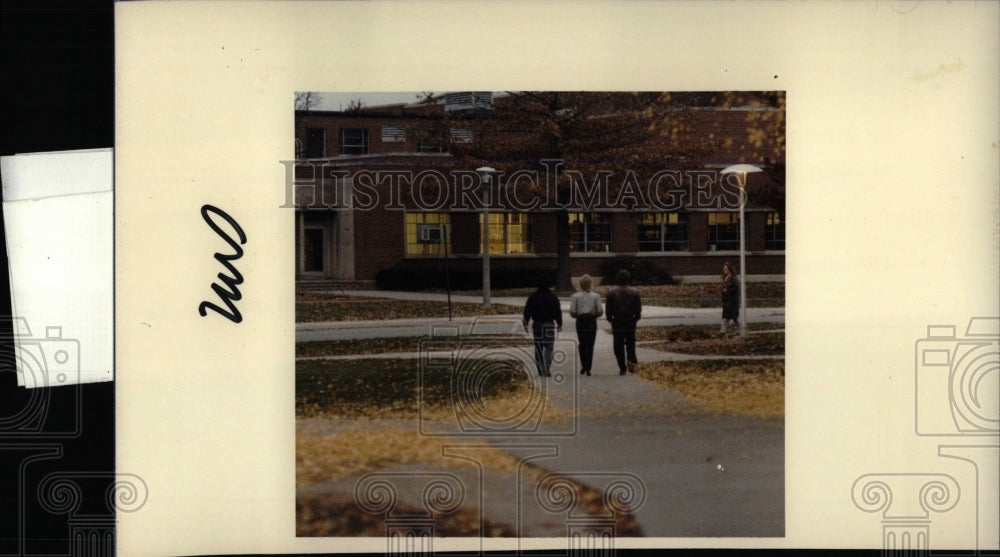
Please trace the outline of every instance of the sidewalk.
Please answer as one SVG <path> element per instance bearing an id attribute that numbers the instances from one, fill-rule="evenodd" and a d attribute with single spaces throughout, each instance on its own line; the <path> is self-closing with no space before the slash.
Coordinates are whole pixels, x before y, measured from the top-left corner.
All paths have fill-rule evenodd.
<path id="1" fill-rule="evenodd" d="M 680 396 L 632 375 L 620 376 L 612 350 L 612 335 L 602 331 L 597 336 L 592 376 L 580 376 L 576 359 L 574 321 L 566 314 L 560 339 L 573 342 L 562 344 L 550 379 L 531 378 L 543 390 L 552 409 L 572 417 L 556 426 L 566 434 L 547 434 L 548 430 L 518 432 L 514 435 L 494 435 L 486 430 L 477 438 L 548 472 L 561 474 L 608 496 L 613 485 L 631 484 L 635 497 L 631 508 L 644 537 L 776 537 L 784 535 L 784 420 L 710 415 L 697 412 Z M 470 500 L 492 522 L 504 522 L 517 528 L 521 537 L 566 537 L 572 525 L 572 513 L 555 513 L 539 502 L 544 490 L 529 479 L 482 470 L 482 476 L 462 476 L 465 482 L 480 484 L 480 498 Z M 341 339 L 346 334 L 427 330 L 431 324 L 449 325 L 448 321 L 422 319 L 385 322 L 297 324 L 297 337 L 316 333 L 331 334 Z M 657 324 L 661 321 L 718 323 L 720 308 L 649 308 L 644 308 L 642 324 Z M 640 362 L 701 358 L 640 348 L 636 351 Z M 750 320 L 784 321 L 784 308 L 763 308 L 750 311 Z M 520 316 L 492 316 L 478 321 L 476 325 L 518 326 Z M 436 295 L 401 293 L 378 293 L 388 297 L 404 296 L 408 299 L 428 299 Z M 468 330 L 476 319 L 455 319 L 450 324 Z M 338 490 L 347 490 L 355 479 L 339 482 Z M 515 303 L 515 299 L 494 298 L 494 303 Z M 468 442 L 467 438 L 455 437 L 456 445 Z M 419 494 L 403 494 L 416 502 Z M 419 355 L 394 354 L 385 356 L 402 357 Z"/>
<path id="2" fill-rule="evenodd" d="M 491 332 L 507 332 L 506 327 L 517 327 L 522 315 L 518 312 L 505 315 L 494 315 L 478 317 L 432 318 L 386 320 L 311 322 L 296 323 L 296 342 L 342 338 L 369 338 L 391 336 L 418 336 L 430 334 L 433 327 L 459 327 L 463 334 L 487 334 Z M 645 306 L 639 326 L 674 324 L 684 321 L 688 324 L 717 324 L 721 319 L 721 308 L 684 308 L 653 306 Z M 350 291 L 351 295 L 406 300 L 414 300 L 446 302 L 446 295 L 437 293 L 382 291 Z M 747 308 L 748 322 L 784 322 L 784 308 Z M 563 311 L 564 333 L 575 333 L 575 320 L 569 317 L 569 299 L 561 299 L 561 306 Z M 493 297 L 491 303 L 523 307 L 525 297 Z M 451 296 L 454 303 L 482 303 L 482 298 L 478 296 Z M 598 326 L 603 330 L 610 330 L 610 324 L 603 318 L 598 320 Z M 475 324 L 486 325 L 475 330 L 471 326 Z M 371 329 L 383 329 L 382 333 L 373 333 Z M 399 329 L 390 335 L 384 332 Z"/>

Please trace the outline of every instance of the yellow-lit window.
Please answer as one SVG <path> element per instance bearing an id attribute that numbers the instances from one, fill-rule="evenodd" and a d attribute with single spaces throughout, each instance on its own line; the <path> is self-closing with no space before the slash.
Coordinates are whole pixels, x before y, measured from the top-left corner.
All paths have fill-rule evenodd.
<path id="1" fill-rule="evenodd" d="M 451 244 L 451 236 L 450 215 L 446 213 L 412 212 L 405 214 L 405 255 L 444 255 L 445 243 Z"/>
<path id="2" fill-rule="evenodd" d="M 769 250 L 785 250 L 785 222 L 781 219 L 781 215 L 775 211 L 767 214 L 765 231 L 766 233 L 765 248 Z"/>
<path id="3" fill-rule="evenodd" d="M 519 254 L 532 253 L 530 222 L 530 214 L 522 213 L 489 213 L 489 244 L 491 253 L 502 254 Z M 481 230 L 484 218 L 480 214 L 479 219 Z M 479 252 L 482 253 L 482 247 L 480 242 Z"/>

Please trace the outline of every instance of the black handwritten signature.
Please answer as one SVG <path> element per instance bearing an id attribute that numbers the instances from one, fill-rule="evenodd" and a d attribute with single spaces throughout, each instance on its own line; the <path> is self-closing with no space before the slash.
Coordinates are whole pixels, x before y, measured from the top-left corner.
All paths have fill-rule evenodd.
<path id="1" fill-rule="evenodd" d="M 232 254 L 215 253 L 214 258 L 225 267 L 229 274 L 221 272 L 217 275 L 226 288 L 216 283 L 212 283 L 211 288 L 229 310 L 224 309 L 218 305 L 207 301 L 202 301 L 199 306 L 199 314 L 205 318 L 208 308 L 235 323 L 240 323 L 243 319 L 241 314 L 234 302 L 242 299 L 242 295 L 237 286 L 243 283 L 243 276 L 232 262 L 241 258 L 244 252 L 241 246 L 248 241 L 242 228 L 228 213 L 214 206 L 205 204 L 201 208 L 201 214 L 206 223 L 222 238 L 226 241 L 233 250 Z M 222 230 L 215 220 L 216 216 L 222 218 L 232 229 L 239 239 L 239 243 L 229 234 Z"/>

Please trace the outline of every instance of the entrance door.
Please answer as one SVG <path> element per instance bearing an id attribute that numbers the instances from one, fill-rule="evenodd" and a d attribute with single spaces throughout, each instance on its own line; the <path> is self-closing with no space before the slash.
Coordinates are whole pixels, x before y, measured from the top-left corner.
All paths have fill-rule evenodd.
<path id="1" fill-rule="evenodd" d="M 324 264 L 325 259 L 324 228 L 319 228 L 307 227 L 304 232 L 304 272 L 308 274 L 314 274 L 323 275 L 325 271 Z"/>

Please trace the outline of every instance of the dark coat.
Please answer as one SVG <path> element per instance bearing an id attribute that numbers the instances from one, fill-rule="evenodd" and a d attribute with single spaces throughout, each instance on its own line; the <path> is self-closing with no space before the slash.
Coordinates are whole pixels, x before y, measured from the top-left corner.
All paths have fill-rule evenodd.
<path id="1" fill-rule="evenodd" d="M 529 296 L 526 302 L 523 313 L 523 323 L 526 327 L 531 320 L 536 327 L 546 323 L 550 324 L 555 322 L 560 329 L 562 325 L 562 314 L 560 302 L 557 295 L 547 288 L 545 289 L 538 289 Z"/>
<path id="2" fill-rule="evenodd" d="M 637 322 L 641 317 L 642 306 L 640 296 L 637 290 L 630 286 L 619 285 L 612 288 L 607 294 L 605 306 L 607 318 L 614 330 L 634 330 Z"/>
<path id="3" fill-rule="evenodd" d="M 739 318 L 739 283 L 735 275 L 724 276 L 721 292 L 723 311 L 722 318 L 736 320 Z"/>

